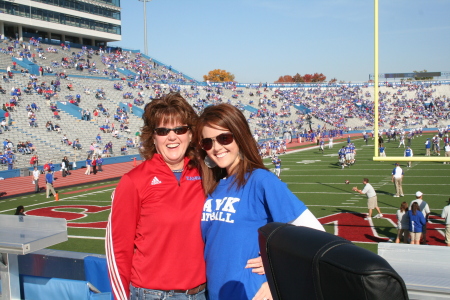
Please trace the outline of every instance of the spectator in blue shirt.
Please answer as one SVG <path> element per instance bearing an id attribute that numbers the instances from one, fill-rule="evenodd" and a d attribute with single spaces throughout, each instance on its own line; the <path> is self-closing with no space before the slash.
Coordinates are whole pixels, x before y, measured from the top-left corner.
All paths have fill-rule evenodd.
<path id="1" fill-rule="evenodd" d="M 50 191 L 53 195 L 54 196 L 56 196 L 56 191 L 55 191 L 53 186 L 54 180 L 53 174 L 51 171 L 47 170 L 47 172 L 45 176 L 46 182 L 46 198 L 49 198 Z"/>
<path id="2" fill-rule="evenodd" d="M 411 206 L 411 210 L 408 211 L 409 220 L 410 220 L 409 226 L 409 230 L 411 235 L 411 244 L 415 244 L 419 245 L 422 233 L 423 226 L 427 225 L 426 224 L 426 221 L 424 215 L 420 212 L 420 208 L 418 203 L 417 202 L 413 202 Z"/>

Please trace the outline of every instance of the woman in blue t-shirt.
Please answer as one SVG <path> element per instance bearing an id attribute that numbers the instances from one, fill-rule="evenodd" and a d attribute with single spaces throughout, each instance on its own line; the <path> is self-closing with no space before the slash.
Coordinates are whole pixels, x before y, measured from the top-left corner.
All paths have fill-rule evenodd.
<path id="1" fill-rule="evenodd" d="M 411 206 L 411 210 L 408 211 L 409 221 L 409 229 L 411 237 L 411 244 L 415 244 L 419 245 L 421 237 L 422 231 L 423 226 L 427 223 L 423 214 L 420 210 L 419 204 L 417 202 L 413 202 Z"/>
<path id="2" fill-rule="evenodd" d="M 200 164 L 203 186 L 207 195 L 203 209 L 202 220 L 202 235 L 205 242 L 205 256 L 207 272 L 208 292 L 210 300 L 233 299 L 243 300 L 250 299 L 272 299 L 265 275 L 252 270 L 247 261 L 259 255 L 258 236 L 257 229 L 271 222 L 284 222 L 324 230 L 319 222 L 302 202 L 288 189 L 286 185 L 265 167 L 258 153 L 257 144 L 253 137 L 244 115 L 234 106 L 227 104 L 206 107 L 198 122 L 198 152 L 203 162 Z"/>
<path id="3" fill-rule="evenodd" d="M 91 169 L 91 165 L 92 161 L 89 155 L 86 160 L 86 168 L 85 175 L 90 175 Z"/>

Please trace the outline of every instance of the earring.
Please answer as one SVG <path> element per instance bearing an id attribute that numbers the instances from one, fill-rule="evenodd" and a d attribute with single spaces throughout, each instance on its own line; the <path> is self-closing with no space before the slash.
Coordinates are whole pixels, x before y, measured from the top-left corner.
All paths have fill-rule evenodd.
<path id="1" fill-rule="evenodd" d="M 205 165 L 209 168 L 213 168 L 217 166 L 217 164 L 207 155 L 204 160 Z"/>

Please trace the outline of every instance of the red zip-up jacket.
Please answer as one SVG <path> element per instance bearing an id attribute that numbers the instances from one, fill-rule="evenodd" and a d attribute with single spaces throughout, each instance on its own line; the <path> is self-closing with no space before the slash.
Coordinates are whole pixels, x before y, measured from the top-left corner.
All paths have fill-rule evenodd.
<path id="1" fill-rule="evenodd" d="M 206 282 L 204 255 L 204 244 L 201 236 L 200 221 L 205 198 L 201 183 L 201 178 L 197 169 L 186 169 L 189 159 L 185 158 L 184 167 L 181 178 L 179 182 L 159 154 L 155 154 L 151 160 L 144 161 L 137 167 L 123 176 L 112 196 L 112 205 L 106 233 L 106 251 L 109 274 L 114 295 L 116 299 L 128 299 L 130 282 L 135 287 L 159 290 L 185 290 L 194 288 Z"/>

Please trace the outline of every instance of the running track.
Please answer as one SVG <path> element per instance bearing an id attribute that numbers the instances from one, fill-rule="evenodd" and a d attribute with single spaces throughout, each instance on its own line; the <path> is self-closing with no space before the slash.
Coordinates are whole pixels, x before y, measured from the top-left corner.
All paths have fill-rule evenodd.
<path id="1" fill-rule="evenodd" d="M 95 176 L 91 171 L 91 175 L 85 175 L 86 168 L 81 168 L 71 171 L 71 175 L 64 177 L 63 178 L 60 171 L 56 171 L 54 174 L 56 180 L 54 184 L 55 190 L 63 188 L 96 182 L 119 179 L 126 173 L 133 169 L 133 162 L 128 162 L 124 163 L 120 163 L 107 165 L 103 165 L 103 172 L 98 172 Z M 20 196 L 34 193 L 34 186 L 32 176 L 26 176 L 24 177 L 19 177 L 0 180 L 0 199 L 11 197 Z M 315 146 L 317 143 L 306 142 L 298 143 L 297 142 L 288 144 L 288 149 L 302 145 L 308 145 Z M 40 193 L 45 194 L 45 175 L 41 174 L 39 181 L 39 185 L 41 189 Z M 336 139 L 334 143 L 345 140 L 348 135 L 344 135 L 344 137 Z M 351 134 L 352 138 L 361 137 L 361 134 Z M 138 161 L 135 163 L 139 164 L 142 161 Z"/>

